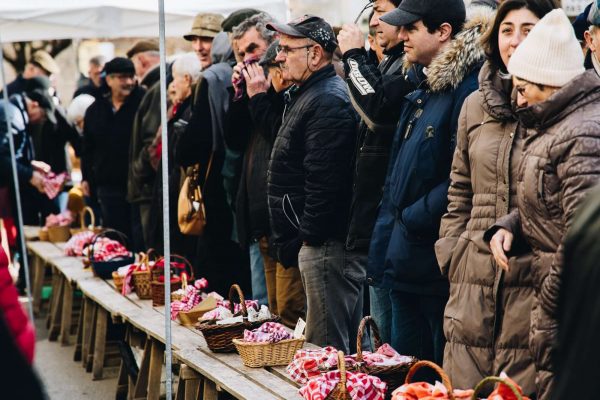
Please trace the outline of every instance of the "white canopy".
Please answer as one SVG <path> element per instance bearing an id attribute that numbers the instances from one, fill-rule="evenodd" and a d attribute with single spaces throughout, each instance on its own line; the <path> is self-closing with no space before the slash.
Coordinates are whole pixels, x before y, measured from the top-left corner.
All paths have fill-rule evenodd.
<path id="1" fill-rule="evenodd" d="M 146 0 L 0 0 L 0 38 L 3 42 L 26 41 L 49 39 L 136 37 L 158 37 L 158 1 Z M 279 20 L 285 20 L 287 9 L 286 0 L 165 0 L 166 26 L 166 36 L 181 36 L 190 29 L 193 18 L 198 12 L 213 12 L 226 15 L 238 9 L 251 7 L 266 11 Z"/>

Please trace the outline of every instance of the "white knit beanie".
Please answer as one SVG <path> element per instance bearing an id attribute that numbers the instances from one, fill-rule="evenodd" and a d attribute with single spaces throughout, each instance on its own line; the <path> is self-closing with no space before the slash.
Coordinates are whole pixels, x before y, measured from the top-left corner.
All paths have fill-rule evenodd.
<path id="1" fill-rule="evenodd" d="M 579 75 L 585 72 L 583 52 L 568 18 L 562 9 L 555 9 L 543 17 L 532 29 L 525 40 L 521 43 L 510 58 L 508 65 L 509 74 L 537 84 L 559 87 L 563 86 Z"/>

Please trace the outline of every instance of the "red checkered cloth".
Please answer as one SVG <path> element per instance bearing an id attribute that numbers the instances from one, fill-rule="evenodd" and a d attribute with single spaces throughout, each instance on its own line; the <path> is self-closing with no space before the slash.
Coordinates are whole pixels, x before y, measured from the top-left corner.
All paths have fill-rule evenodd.
<path id="1" fill-rule="evenodd" d="M 245 300 L 245 304 L 247 309 L 252 307 L 253 308 L 258 311 L 259 309 L 258 301 L 256 300 Z M 224 300 L 217 302 L 217 306 L 221 306 L 225 308 L 229 309 L 229 301 L 227 300 Z M 241 306 L 239 303 L 234 303 L 234 314 L 236 314 L 242 311 Z"/>
<path id="2" fill-rule="evenodd" d="M 387 384 L 376 377 L 362 373 L 346 372 L 347 381 L 345 385 L 352 400 L 384 400 L 387 389 Z M 340 372 L 336 370 L 328 372 L 322 376 L 312 379 L 298 391 L 306 400 L 324 400 L 331 392 L 340 381 Z"/>
<path id="3" fill-rule="evenodd" d="M 64 250 L 65 255 L 70 256 L 82 256 L 84 248 L 90 244 L 93 240 L 95 236 L 94 232 L 89 231 L 85 231 L 76 234 L 72 236 L 66 244 Z"/>
<path id="4" fill-rule="evenodd" d="M 302 349 L 297 351 L 292 361 L 286 369 L 292 380 L 300 384 L 304 384 L 310 379 L 318 376 L 327 371 L 337 367 L 338 360 L 337 349 L 331 346 L 316 350 Z M 346 356 L 346 365 L 353 366 L 355 361 Z"/>
<path id="5" fill-rule="evenodd" d="M 130 257 L 131 253 L 119 242 L 105 237 L 103 237 L 96 240 L 93 247 L 93 261 L 101 261 L 99 262 L 109 261 L 121 257 Z"/>
<path id="6" fill-rule="evenodd" d="M 44 191 L 47 196 L 50 200 L 54 199 L 61 191 L 68 176 L 66 172 L 61 173 L 57 175 L 52 172 L 45 175 L 43 183 Z"/>
<path id="7" fill-rule="evenodd" d="M 251 331 L 249 330 L 244 330 L 244 341 L 248 342 L 259 343 L 276 343 L 287 339 L 291 339 L 292 337 L 291 333 L 282 325 L 278 323 L 272 322 L 266 322 L 256 329 Z"/>

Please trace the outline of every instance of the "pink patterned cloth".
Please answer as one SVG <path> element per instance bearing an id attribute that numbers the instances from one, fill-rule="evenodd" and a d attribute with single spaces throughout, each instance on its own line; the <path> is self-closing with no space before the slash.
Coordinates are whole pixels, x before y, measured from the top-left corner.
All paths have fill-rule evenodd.
<path id="1" fill-rule="evenodd" d="M 245 304 L 247 309 L 252 307 L 253 308 L 258 311 L 259 309 L 258 301 L 256 300 L 245 300 Z M 217 302 L 217 306 L 221 306 L 225 308 L 229 309 L 229 301 L 227 300 L 223 300 L 219 302 Z M 234 303 L 234 314 L 236 314 L 242 311 L 241 304 L 237 303 Z"/>
<path id="2" fill-rule="evenodd" d="M 95 236 L 93 232 L 89 231 L 85 231 L 76 234 L 72 236 L 66 244 L 64 250 L 64 254 L 68 256 L 82 256 L 84 248 L 92 243 Z"/>
<path id="3" fill-rule="evenodd" d="M 58 174 L 51 172 L 45 175 L 43 183 L 44 191 L 47 196 L 50 200 L 54 199 L 60 192 L 65 182 L 69 175 L 65 172 Z"/>
<path id="4" fill-rule="evenodd" d="M 387 384 L 376 377 L 362 373 L 346 372 L 346 387 L 352 400 L 384 400 L 387 389 Z M 299 389 L 299 393 L 307 400 L 324 400 L 333 390 L 340 380 L 341 375 L 339 370 L 335 370 L 318 377 L 310 380 L 306 385 Z"/>
<path id="5" fill-rule="evenodd" d="M 73 217 L 72 213 L 68 210 L 67 210 L 59 214 L 51 214 L 46 217 L 45 223 L 45 227 L 58 226 L 69 226 L 73 221 Z"/>
<path id="6" fill-rule="evenodd" d="M 100 262 L 109 261 L 121 257 L 130 257 L 131 254 L 120 242 L 104 237 L 97 239 L 93 246 L 93 261 L 102 261 Z"/>
<path id="7" fill-rule="evenodd" d="M 300 384 L 304 384 L 310 379 L 321 375 L 322 373 L 337 367 L 338 361 L 337 349 L 331 346 L 316 350 L 302 349 L 297 351 L 292 361 L 286 369 L 292 380 Z M 346 360 L 346 365 L 354 365 L 354 361 L 347 357 Z"/>
<path id="8" fill-rule="evenodd" d="M 370 366 L 375 365 L 386 365 L 390 366 L 393 365 L 410 363 L 414 361 L 413 357 L 401 355 L 392 348 L 389 344 L 385 343 L 377 349 L 376 353 L 372 353 L 367 351 L 362 352 L 363 359 L 366 365 Z M 353 356 L 355 359 L 356 355 Z"/>
<path id="9" fill-rule="evenodd" d="M 276 343 L 288 339 L 292 339 L 291 333 L 282 325 L 278 323 L 272 322 L 266 322 L 256 329 L 251 331 L 249 330 L 244 330 L 244 341 L 248 342 L 259 343 Z"/>
<path id="10" fill-rule="evenodd" d="M 193 285 L 188 285 L 184 290 L 183 288 L 184 293 L 181 299 L 171 302 L 171 319 L 176 320 L 179 313 L 182 312 L 188 312 L 210 295 L 208 295 L 200 291 L 208 286 L 208 282 L 205 278 L 201 278 L 196 280 Z"/>

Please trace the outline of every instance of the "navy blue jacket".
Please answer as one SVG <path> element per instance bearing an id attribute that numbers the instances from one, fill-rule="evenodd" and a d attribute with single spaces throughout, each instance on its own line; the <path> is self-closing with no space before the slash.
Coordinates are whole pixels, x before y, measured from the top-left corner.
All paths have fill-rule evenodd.
<path id="1" fill-rule="evenodd" d="M 467 66 L 460 65 L 465 72 L 461 80 L 455 83 L 455 78 L 447 77 L 448 83 L 442 83 L 446 77 L 436 76 L 436 88 L 432 89 L 429 80 L 420 66 L 412 66 L 408 75 L 418 89 L 407 95 L 402 105 L 402 113 L 395 135 L 381 207 L 372 238 L 369 254 L 368 281 L 371 285 L 420 294 L 444 295 L 448 293 L 448 280 L 442 276 L 438 267 L 433 245 L 438 238 L 440 220 L 446 210 L 450 168 L 454 149 L 458 118 L 464 99 L 478 87 L 477 77 L 481 63 L 477 62 Z"/>

